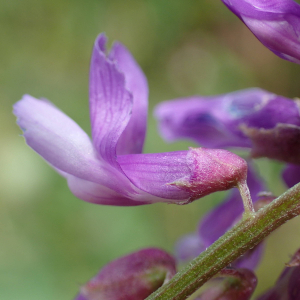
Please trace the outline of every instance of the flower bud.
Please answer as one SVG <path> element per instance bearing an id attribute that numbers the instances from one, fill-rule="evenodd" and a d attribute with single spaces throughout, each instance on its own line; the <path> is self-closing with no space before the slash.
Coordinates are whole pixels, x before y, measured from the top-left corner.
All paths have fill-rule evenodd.
<path id="1" fill-rule="evenodd" d="M 162 285 L 170 280 L 176 272 L 175 259 L 164 251 L 156 248 L 147 248 L 120 258 L 108 264 L 93 278 L 81 288 L 80 293 L 75 300 L 143 300 Z"/>

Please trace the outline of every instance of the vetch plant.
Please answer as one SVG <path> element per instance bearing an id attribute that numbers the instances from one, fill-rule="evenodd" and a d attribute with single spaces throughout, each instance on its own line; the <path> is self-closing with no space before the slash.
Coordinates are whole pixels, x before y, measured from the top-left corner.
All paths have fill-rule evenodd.
<path id="1" fill-rule="evenodd" d="M 162 135 L 169 141 L 184 138 L 192 139 L 207 148 L 192 148 L 183 151 L 149 154 L 142 153 L 145 136 L 148 100 L 148 89 L 146 77 L 127 49 L 121 43 L 115 43 L 110 52 L 106 54 L 106 37 L 102 33 L 96 39 L 92 55 L 90 71 L 89 99 L 92 133 L 90 138 L 76 123 L 47 100 L 42 101 L 26 94 L 14 107 L 14 113 L 28 145 L 45 159 L 56 171 L 67 179 L 69 187 L 73 194 L 82 200 L 96 204 L 126 206 L 149 204 L 158 202 L 186 204 L 214 192 L 234 188 L 225 201 L 212 210 L 200 221 L 198 230 L 179 241 L 175 249 L 178 260 L 190 260 L 186 266 L 176 273 L 176 260 L 163 250 L 154 248 L 143 249 L 120 258 L 110 263 L 86 284 L 82 286 L 75 300 L 181 300 L 186 299 L 212 278 L 210 287 L 196 297 L 200 300 L 248 300 L 252 295 L 258 282 L 254 271 L 263 254 L 263 239 L 284 223 L 300 214 L 300 155 L 300 126 L 299 99 L 292 100 L 258 88 L 250 89 L 209 97 L 195 96 L 163 103 L 157 107 L 155 112 Z M 223 0 L 226 6 L 240 18 L 265 46 L 283 59 L 300 63 L 299 36 L 300 6 L 293 1 Z M 288 164 L 283 176 L 290 189 L 277 198 L 267 191 L 262 180 L 256 173 L 251 161 L 259 156 L 282 161 Z M 299 250 L 280 277 L 274 287 L 261 296 L 258 300 L 300 300 Z M 236 147 L 245 149 L 249 157 L 247 161 L 228 150 Z"/>

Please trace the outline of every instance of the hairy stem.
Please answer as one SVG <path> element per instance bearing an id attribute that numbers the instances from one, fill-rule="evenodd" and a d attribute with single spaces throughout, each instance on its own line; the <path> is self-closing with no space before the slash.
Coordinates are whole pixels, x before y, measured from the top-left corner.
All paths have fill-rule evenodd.
<path id="1" fill-rule="evenodd" d="M 255 212 L 249 189 L 247 184 L 246 180 L 243 181 L 238 183 L 238 184 L 237 188 L 239 189 L 242 199 L 244 207 L 244 213 L 246 216 L 250 216 L 254 214 Z"/>
<path id="2" fill-rule="evenodd" d="M 229 231 L 219 239 L 205 251 L 192 261 L 183 269 L 174 276 L 170 281 L 148 297 L 147 300 L 181 300 L 185 299 L 193 293 L 211 278 L 221 270 L 243 254 L 248 250 L 254 247 L 273 231 L 288 220 L 292 219 L 300 214 L 300 183 L 299 183 L 256 213 L 249 215 L 244 215 L 243 219 Z"/>

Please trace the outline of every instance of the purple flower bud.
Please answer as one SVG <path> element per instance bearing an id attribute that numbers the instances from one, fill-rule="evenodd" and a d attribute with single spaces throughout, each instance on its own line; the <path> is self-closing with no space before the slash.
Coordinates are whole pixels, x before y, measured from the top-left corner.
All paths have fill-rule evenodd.
<path id="1" fill-rule="evenodd" d="M 295 254 L 287 266 L 281 274 L 279 278 L 273 288 L 272 288 L 263 295 L 256 300 L 300 300 L 300 248 Z"/>
<path id="2" fill-rule="evenodd" d="M 176 267 L 174 258 L 164 251 L 159 249 L 150 248 L 148 249 L 144 249 L 120 258 L 106 265 L 98 274 L 82 287 L 80 293 L 75 300 L 96 300 L 100 299 L 111 300 L 143 300 L 153 292 L 173 277 L 176 272 Z"/>
<path id="3" fill-rule="evenodd" d="M 256 287 L 257 283 L 257 279 L 255 275 L 252 271 L 245 269 L 223 269 L 217 276 L 226 277 L 222 281 L 218 280 L 213 287 L 209 288 L 205 292 L 194 300 L 249 300 Z"/>
<path id="4" fill-rule="evenodd" d="M 265 46 L 277 55 L 282 58 L 296 63 L 300 63 L 300 43 L 299 39 L 300 33 L 300 5 L 291 0 L 269 0 L 265 1 L 261 0 L 222 0 L 225 5 L 244 22 L 244 23 L 260 41 Z"/>

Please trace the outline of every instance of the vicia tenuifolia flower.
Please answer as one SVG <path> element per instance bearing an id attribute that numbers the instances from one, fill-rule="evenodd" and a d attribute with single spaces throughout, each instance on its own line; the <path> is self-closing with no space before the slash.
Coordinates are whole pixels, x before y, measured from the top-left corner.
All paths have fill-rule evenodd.
<path id="1" fill-rule="evenodd" d="M 210 149 L 201 148 L 175 152 L 148 154 L 141 154 L 146 131 L 146 125 L 148 93 L 147 81 L 142 71 L 126 48 L 119 43 L 115 44 L 109 54 L 105 53 L 106 37 L 102 34 L 96 39 L 91 60 L 89 96 L 91 124 L 92 130 L 92 141 L 84 131 L 71 119 L 48 101 L 36 99 L 26 94 L 22 100 L 15 104 L 14 112 L 18 119 L 18 124 L 22 128 L 27 144 L 37 152 L 63 176 L 67 179 L 70 189 L 77 197 L 89 202 L 100 204 L 130 206 L 158 202 L 164 202 L 184 204 L 213 192 L 238 187 L 243 195 L 247 210 L 253 211 L 246 184 L 247 164 L 243 159 L 234 154 L 224 150 Z"/>
<path id="2" fill-rule="evenodd" d="M 235 14 L 241 19 L 241 20 L 264 45 L 277 55 L 282 58 L 296 63 L 300 63 L 300 42 L 299 38 L 300 34 L 300 5 L 292 0 L 222 0 L 225 5 Z"/>
<path id="3" fill-rule="evenodd" d="M 166 283 L 176 274 L 176 266 L 175 259 L 169 254 L 162 250 L 154 248 L 148 248 L 130 254 L 115 260 L 106 265 L 98 274 L 82 287 L 80 293 L 75 300 L 97 300 L 101 299 L 106 300 L 143 300 L 153 292 L 165 283 Z"/>
<path id="4" fill-rule="evenodd" d="M 299 99 L 292 100 L 257 88 L 254 88 L 221 95 L 206 97 L 196 96 L 182 99 L 167 101 L 160 104 L 156 109 L 155 114 L 159 122 L 160 130 L 165 139 L 170 141 L 182 138 L 188 138 L 194 140 L 204 146 L 214 148 L 220 147 L 224 148 L 241 147 L 251 149 L 251 154 L 252 158 L 266 157 L 279 160 L 296 166 L 288 167 L 284 177 L 291 183 L 299 180 L 293 180 L 292 173 L 299 173 L 300 157 L 300 126 Z"/>

